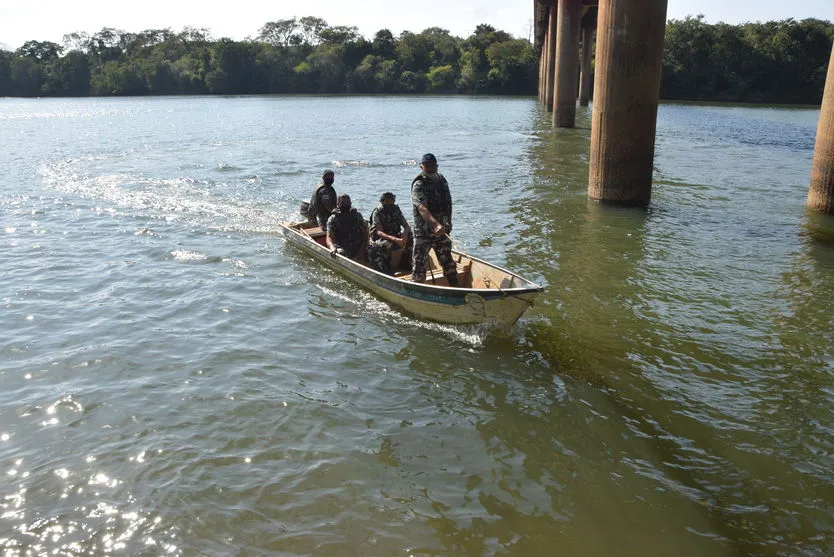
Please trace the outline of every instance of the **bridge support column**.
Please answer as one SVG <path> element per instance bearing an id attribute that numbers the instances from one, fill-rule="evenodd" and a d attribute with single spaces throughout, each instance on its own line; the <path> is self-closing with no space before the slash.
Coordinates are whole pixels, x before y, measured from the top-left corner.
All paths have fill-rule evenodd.
<path id="1" fill-rule="evenodd" d="M 557 18 L 556 5 L 555 4 L 549 8 L 548 27 L 547 35 L 548 39 L 546 43 L 547 49 L 547 59 L 545 79 L 545 105 L 549 111 L 552 109 L 554 101 L 554 95 L 557 47 Z"/>
<path id="2" fill-rule="evenodd" d="M 586 25 L 582 29 L 582 53 L 580 67 L 579 102 L 580 106 L 587 107 L 589 104 L 591 84 L 591 60 L 593 44 L 593 35 L 594 31 L 592 27 Z"/>
<path id="3" fill-rule="evenodd" d="M 541 51 L 539 58 L 538 78 L 537 94 L 539 102 L 543 102 L 543 96 L 542 92 L 543 84 L 543 79 L 544 57 L 544 50 Z"/>
<path id="4" fill-rule="evenodd" d="M 823 213 L 834 214 L 834 48 L 829 65 L 816 138 L 815 148 L 809 193 L 807 200 L 807 207 Z"/>
<path id="5" fill-rule="evenodd" d="M 553 127 L 574 127 L 576 113 L 580 15 L 580 0 L 558 0 L 556 47 L 555 80 Z"/>
<path id="6" fill-rule="evenodd" d="M 589 196 L 600 201 L 631 205 L 648 205 L 651 194 L 657 111 L 659 101 L 661 73 L 667 9 L 667 0 L 600 0 L 597 32 L 596 65 L 589 179 Z"/>

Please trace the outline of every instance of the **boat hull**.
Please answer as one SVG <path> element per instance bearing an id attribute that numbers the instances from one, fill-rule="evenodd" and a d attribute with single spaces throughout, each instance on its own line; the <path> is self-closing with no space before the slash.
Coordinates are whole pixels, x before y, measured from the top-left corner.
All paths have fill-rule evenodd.
<path id="1" fill-rule="evenodd" d="M 314 257 L 319 261 L 367 289 L 382 299 L 407 312 L 428 321 L 451 324 L 469 324 L 488 323 L 513 324 L 530 307 L 542 288 L 507 271 L 467 255 L 466 257 L 510 275 L 525 284 L 521 287 L 507 289 L 491 288 L 454 288 L 412 282 L 387 275 L 340 255 L 332 256 L 329 251 L 310 237 L 289 224 L 281 224 L 281 230 L 288 242 Z"/>

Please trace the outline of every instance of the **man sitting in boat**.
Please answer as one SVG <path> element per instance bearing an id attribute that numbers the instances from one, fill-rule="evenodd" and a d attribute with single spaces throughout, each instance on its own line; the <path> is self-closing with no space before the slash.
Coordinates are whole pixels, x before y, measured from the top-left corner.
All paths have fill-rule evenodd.
<path id="1" fill-rule="evenodd" d="M 411 187 L 414 221 L 413 273 L 412 280 L 421 283 L 425 281 L 430 248 L 434 249 L 437 259 L 441 266 L 449 286 L 458 287 L 458 279 L 456 265 L 451 255 L 452 243 L 448 235 L 452 229 L 452 201 L 447 181 L 443 175 L 438 173 L 438 163 L 435 155 L 428 153 L 422 156 L 420 167 L 422 171 L 413 181 Z"/>
<path id="2" fill-rule="evenodd" d="M 309 206 L 307 216 L 309 221 L 317 221 L 322 230 L 326 231 L 327 222 L 332 212 L 336 207 L 337 195 L 333 185 L 335 178 L 335 174 L 333 170 L 327 169 L 322 176 L 322 180 L 316 187 L 313 192 Z"/>
<path id="3" fill-rule="evenodd" d="M 332 212 L 326 224 L 327 235 L 325 240 L 332 256 L 339 254 L 355 260 L 365 260 L 365 250 L 369 239 L 367 226 L 362 216 L 356 209 L 352 208 L 351 199 L 348 194 L 341 194 L 337 200 L 336 207 Z"/>
<path id="4" fill-rule="evenodd" d="M 378 271 L 388 274 L 393 274 L 391 270 L 391 252 L 398 248 L 405 248 L 398 265 L 402 269 L 411 269 L 411 254 L 413 247 L 411 229 L 400 208 L 395 204 L 396 198 L 392 192 L 385 192 L 380 197 L 380 204 L 371 212 L 370 225 L 370 232 L 371 242 L 368 249 L 368 259 Z"/>

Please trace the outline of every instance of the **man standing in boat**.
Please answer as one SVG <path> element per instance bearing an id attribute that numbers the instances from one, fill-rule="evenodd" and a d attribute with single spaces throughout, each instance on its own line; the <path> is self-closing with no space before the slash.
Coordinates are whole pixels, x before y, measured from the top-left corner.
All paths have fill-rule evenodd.
<path id="1" fill-rule="evenodd" d="M 365 259 L 365 249 L 368 244 L 368 229 L 362 216 L 356 209 L 352 208 L 351 199 L 348 194 L 341 194 L 337 200 L 336 207 L 332 212 L 326 224 L 327 235 L 326 242 L 332 256 L 338 254 L 354 259 Z"/>
<path id="2" fill-rule="evenodd" d="M 434 154 L 428 153 L 421 158 L 421 173 L 413 180 L 411 189 L 414 219 L 413 281 L 420 283 L 425 281 L 430 248 L 434 249 L 437 259 L 441 266 L 449 286 L 458 287 L 458 281 L 456 265 L 451 255 L 452 243 L 448 235 L 452 229 L 452 201 L 447 181 L 443 175 L 438 173 L 438 163 Z"/>
<path id="3" fill-rule="evenodd" d="M 400 260 L 400 268 L 410 268 L 413 245 L 411 230 L 409 225 L 398 205 L 395 204 L 396 198 L 392 192 L 385 192 L 380 197 L 380 204 L 371 212 L 370 225 L 370 233 L 371 243 L 368 250 L 368 258 L 376 269 L 387 274 L 393 274 L 390 264 L 391 252 L 398 248 L 404 248 L 403 256 Z"/>
<path id="4" fill-rule="evenodd" d="M 317 221 L 322 230 L 326 232 L 327 222 L 332 212 L 336 207 L 337 195 L 333 185 L 335 179 L 335 175 L 333 170 L 328 169 L 323 173 L 321 182 L 316 187 L 313 192 L 307 215 L 309 221 Z"/>

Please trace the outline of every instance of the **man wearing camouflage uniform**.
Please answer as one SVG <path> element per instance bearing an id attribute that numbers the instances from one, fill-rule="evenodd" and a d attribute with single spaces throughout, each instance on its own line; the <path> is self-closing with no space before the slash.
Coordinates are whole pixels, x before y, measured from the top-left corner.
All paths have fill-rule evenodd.
<path id="1" fill-rule="evenodd" d="M 390 256 L 392 251 L 398 248 L 404 248 L 404 255 L 400 260 L 400 268 L 409 269 L 411 265 L 411 254 L 413 247 L 410 226 L 400 210 L 399 206 L 395 204 L 396 198 L 392 192 L 386 192 L 381 195 L 379 204 L 372 212 L 370 222 L 370 231 L 371 243 L 368 250 L 368 258 L 377 270 L 387 274 L 393 274 L 390 265 Z"/>
<path id="2" fill-rule="evenodd" d="M 368 229 L 362 216 L 356 209 L 352 208 L 350 196 L 343 194 L 338 197 L 336 206 L 327 222 L 327 231 L 326 242 L 332 256 L 339 254 L 355 260 L 365 259 L 365 250 L 368 244 Z"/>
<path id="3" fill-rule="evenodd" d="M 327 222 L 331 213 L 336 207 L 337 196 L 333 185 L 335 177 L 334 171 L 328 169 L 323 173 L 321 183 L 318 184 L 314 190 L 309 204 L 307 216 L 309 221 L 316 221 L 323 231 L 326 231 Z"/>
<path id="4" fill-rule="evenodd" d="M 457 267 L 451 255 L 452 243 L 448 235 L 452 229 L 452 201 L 447 181 L 438 171 L 437 157 L 430 153 L 422 156 L 420 167 L 422 171 L 413 181 L 411 189 L 414 219 L 413 281 L 421 283 L 425 281 L 430 248 L 434 250 L 450 287 L 458 287 Z"/>

